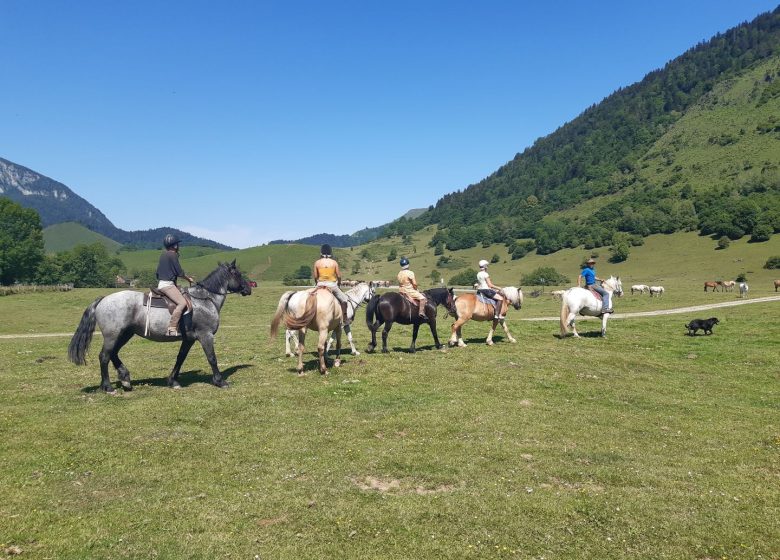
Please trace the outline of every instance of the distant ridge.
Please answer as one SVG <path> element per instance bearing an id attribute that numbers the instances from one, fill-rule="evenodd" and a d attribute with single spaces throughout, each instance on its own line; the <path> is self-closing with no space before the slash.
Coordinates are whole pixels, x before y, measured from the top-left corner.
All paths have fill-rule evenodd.
<path id="1" fill-rule="evenodd" d="M 231 250 L 229 246 L 210 240 L 195 236 L 175 228 L 163 227 L 146 230 L 128 231 L 118 228 L 99 210 L 65 185 L 18 164 L 0 157 L 0 196 L 5 196 L 25 207 L 35 209 L 39 214 L 44 228 L 56 224 L 76 222 L 123 245 L 129 245 L 147 248 L 156 248 L 160 246 L 162 238 L 168 233 L 172 233 L 180 237 L 186 244 L 212 247 L 224 250 Z"/>
<path id="2" fill-rule="evenodd" d="M 388 224 L 384 224 L 373 228 L 365 228 L 352 234 L 337 235 L 328 233 L 322 233 L 294 240 L 274 240 L 269 242 L 269 244 L 294 244 L 319 245 L 327 243 L 334 247 L 350 247 L 360 245 L 375 240 L 383 235 Z M 402 220 L 408 220 L 416 218 L 428 211 L 427 207 L 419 209 L 411 209 L 398 219 Z"/>

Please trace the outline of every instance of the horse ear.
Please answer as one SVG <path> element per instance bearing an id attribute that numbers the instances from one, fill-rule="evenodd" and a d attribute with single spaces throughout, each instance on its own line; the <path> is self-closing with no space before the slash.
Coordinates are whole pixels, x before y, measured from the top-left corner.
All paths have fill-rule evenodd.
<path id="1" fill-rule="evenodd" d="M 235 268 L 236 264 L 236 259 L 233 259 L 232 263 L 229 265 L 233 268 Z"/>

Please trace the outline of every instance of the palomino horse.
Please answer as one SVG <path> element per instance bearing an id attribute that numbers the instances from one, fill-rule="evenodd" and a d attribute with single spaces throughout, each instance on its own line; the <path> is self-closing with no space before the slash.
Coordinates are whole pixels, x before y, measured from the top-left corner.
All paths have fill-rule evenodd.
<path id="1" fill-rule="evenodd" d="M 601 336 L 605 338 L 607 322 L 610 314 L 602 314 L 602 301 L 596 297 L 590 290 L 578 287 L 568 289 L 563 298 L 560 319 L 561 338 L 565 337 L 568 333 L 568 327 L 571 326 L 574 337 L 579 337 L 576 329 L 575 320 L 577 314 L 591 316 L 602 316 Z M 601 284 L 608 293 L 621 297 L 623 293 L 622 284 L 619 277 L 611 276 Z"/>
<path id="2" fill-rule="evenodd" d="M 721 282 L 709 281 L 705 281 L 704 284 L 704 292 L 708 292 L 708 288 L 712 290 L 713 292 L 717 292 L 718 290 L 718 286 Z"/>
<path id="3" fill-rule="evenodd" d="M 212 370 L 212 383 L 218 387 L 228 387 L 218 368 L 214 348 L 214 336 L 218 329 L 220 312 L 228 293 L 239 293 L 244 296 L 251 294 L 251 288 L 236 266 L 234 261 L 229 264 L 221 264 L 202 281 L 189 289 L 192 302 L 192 325 L 187 328 L 181 337 L 170 337 L 165 335 L 171 314 L 166 309 L 154 308 L 149 309 L 148 333 L 146 333 L 147 319 L 147 310 L 143 303 L 143 292 L 126 290 L 99 297 L 86 309 L 68 348 L 69 360 L 78 365 L 83 365 L 97 323 L 103 336 L 103 346 L 99 356 L 101 372 L 101 388 L 108 393 L 116 392 L 109 381 L 108 362 L 112 362 L 117 371 L 121 385 L 127 391 L 132 390 L 130 374 L 118 355 L 119 350 L 135 335 L 159 342 L 173 342 L 181 340 L 181 346 L 173 369 L 168 378 L 168 386 L 179 389 L 178 374 L 189 351 L 196 340 L 201 343 Z"/>
<path id="4" fill-rule="evenodd" d="M 651 288 L 647 285 L 641 284 L 637 284 L 639 285 L 632 285 L 631 288 L 631 294 L 634 295 L 636 291 L 637 292 L 643 294 Z"/>
<path id="5" fill-rule="evenodd" d="M 373 282 L 368 283 L 364 282 L 360 282 L 344 294 L 348 297 L 347 316 L 348 323 L 343 327 L 350 345 L 352 355 L 356 356 L 360 354 L 355 347 L 351 331 L 351 321 L 353 320 L 358 307 L 369 300 L 375 294 L 375 286 Z M 298 330 L 287 329 L 285 337 L 285 354 L 289 357 L 293 355 L 290 344 L 294 345 L 297 354 L 298 342 Z M 332 338 L 328 338 L 325 351 L 327 355 L 333 340 Z"/>
<path id="6" fill-rule="evenodd" d="M 410 304 L 406 297 L 397 292 L 390 292 L 380 295 L 376 295 L 369 301 L 366 312 L 366 323 L 372 335 L 372 339 L 367 351 L 372 352 L 376 347 L 376 332 L 383 323 L 385 325 L 382 334 L 382 353 L 387 353 L 387 337 L 394 322 L 413 325 L 412 341 L 409 352 L 414 353 L 416 341 L 420 325 L 425 322 L 429 324 L 434 340 L 436 349 L 441 348 L 436 329 L 437 305 L 443 305 L 450 313 L 455 314 L 453 288 L 434 288 L 423 292 L 427 299 L 424 318 L 418 315 L 418 306 Z"/>
<path id="7" fill-rule="evenodd" d="M 725 291 L 733 291 L 737 283 L 737 282 L 732 280 L 730 281 L 723 281 L 720 283 L 724 290 Z"/>
<path id="8" fill-rule="evenodd" d="M 299 331 L 297 352 L 298 356 L 297 371 L 299 375 L 303 375 L 303 357 L 306 329 L 317 330 L 319 335 L 318 341 L 319 371 L 324 375 L 328 373 L 327 369 L 325 351 L 327 338 L 330 331 L 335 331 L 336 341 L 336 357 L 334 367 L 340 367 L 341 333 L 342 312 L 341 307 L 333 294 L 325 287 L 317 287 L 309 290 L 285 292 L 280 298 L 276 312 L 271 323 L 270 336 L 275 339 L 280 322 L 284 318 L 287 329 Z"/>
<path id="9" fill-rule="evenodd" d="M 462 337 L 461 328 L 466 322 L 472 319 L 478 321 L 493 321 L 486 341 L 486 345 L 493 345 L 492 337 L 499 322 L 503 328 L 508 340 L 512 343 L 516 342 L 508 330 L 505 319 L 494 319 L 494 308 L 479 301 L 476 294 L 467 293 L 458 296 L 455 300 L 456 314 L 456 320 L 452 326 L 452 333 L 449 342 L 450 347 L 456 345 L 463 347 L 467 346 Z M 503 294 L 507 300 L 517 311 L 521 308 L 523 300 L 523 294 L 520 288 L 510 287 L 502 288 Z"/>

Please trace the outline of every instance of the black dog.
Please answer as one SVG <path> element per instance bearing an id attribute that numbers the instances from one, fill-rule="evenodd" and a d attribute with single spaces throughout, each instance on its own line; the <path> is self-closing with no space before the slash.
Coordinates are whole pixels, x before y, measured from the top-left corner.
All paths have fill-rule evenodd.
<path id="1" fill-rule="evenodd" d="M 718 319 L 714 317 L 707 319 L 695 319 L 685 325 L 685 328 L 688 329 L 688 335 L 695 336 L 698 330 L 701 329 L 703 330 L 705 335 L 713 334 L 712 333 L 713 326 L 719 323 Z"/>

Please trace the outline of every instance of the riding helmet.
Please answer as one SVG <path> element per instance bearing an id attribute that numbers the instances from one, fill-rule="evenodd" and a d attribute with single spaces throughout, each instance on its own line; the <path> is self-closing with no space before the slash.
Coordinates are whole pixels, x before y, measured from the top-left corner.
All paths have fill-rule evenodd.
<path id="1" fill-rule="evenodd" d="M 596 263 L 595 259 L 591 258 L 589 258 L 586 262 L 586 264 L 594 264 Z"/>
<path id="2" fill-rule="evenodd" d="M 409 261 L 406 257 L 402 257 L 400 260 L 400 266 L 402 267 L 409 266 Z"/>
<path id="3" fill-rule="evenodd" d="M 323 244 L 321 247 L 321 255 L 324 257 L 330 257 L 332 254 L 332 249 L 330 245 L 328 244 Z"/>
<path id="4" fill-rule="evenodd" d="M 167 234 L 164 239 L 163 242 L 166 249 L 169 249 L 175 245 L 176 245 L 182 241 L 176 236 L 172 234 Z"/>
<path id="5" fill-rule="evenodd" d="M 488 265 L 489 264 L 487 260 L 483 259 L 481 260 L 480 260 L 478 264 L 480 268 L 486 268 Z"/>

